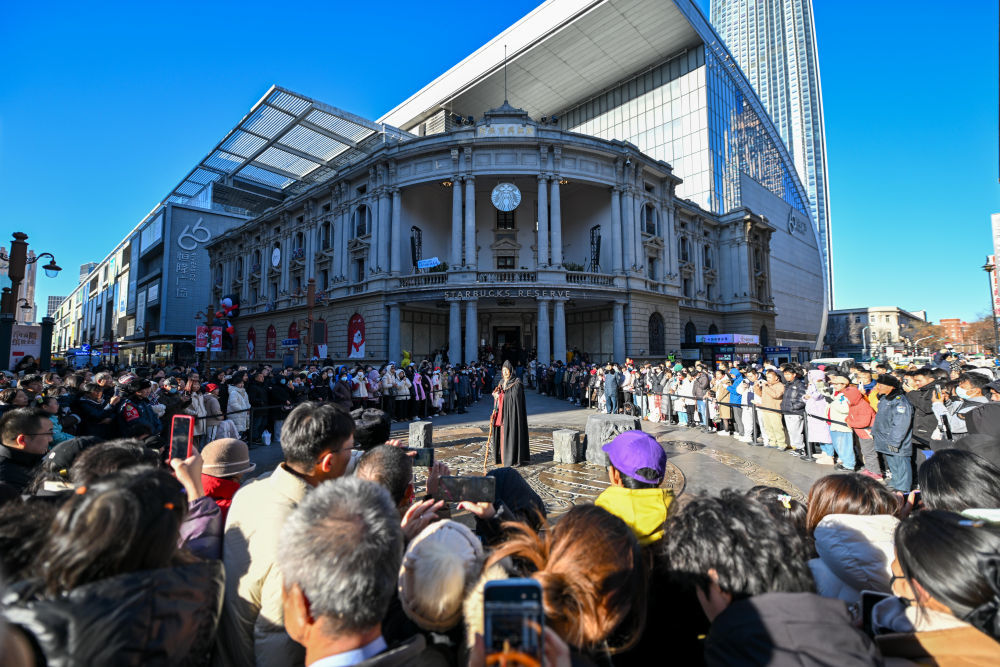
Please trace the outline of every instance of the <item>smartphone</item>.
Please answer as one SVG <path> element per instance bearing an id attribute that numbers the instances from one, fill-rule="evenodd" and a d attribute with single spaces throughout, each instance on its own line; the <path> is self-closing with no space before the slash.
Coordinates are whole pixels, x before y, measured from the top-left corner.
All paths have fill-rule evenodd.
<path id="1" fill-rule="evenodd" d="M 439 486 L 435 499 L 450 502 L 468 501 L 473 502 L 495 502 L 496 480 L 493 476 L 442 476 L 439 481 Z"/>
<path id="2" fill-rule="evenodd" d="M 417 453 L 412 459 L 412 465 L 420 467 L 431 467 L 434 463 L 434 448 L 410 448 L 408 447 L 404 450 L 408 452 L 412 451 Z"/>
<path id="3" fill-rule="evenodd" d="M 191 456 L 193 452 L 193 443 L 194 417 L 190 415 L 174 415 L 171 420 L 170 443 L 170 448 L 168 460 L 175 458 L 187 458 Z M 182 457 L 181 452 L 187 452 Z"/>
<path id="4" fill-rule="evenodd" d="M 863 630 L 868 636 L 873 637 L 872 612 L 875 605 L 883 600 L 891 597 L 893 595 L 869 590 L 863 590 L 861 593 L 861 616 L 863 624 Z"/>
<path id="5" fill-rule="evenodd" d="M 484 636 L 486 651 L 486 664 L 534 664 L 541 665 L 543 661 L 543 638 L 544 616 L 541 585 L 536 580 L 525 578 L 514 578 L 487 582 L 484 588 Z"/>

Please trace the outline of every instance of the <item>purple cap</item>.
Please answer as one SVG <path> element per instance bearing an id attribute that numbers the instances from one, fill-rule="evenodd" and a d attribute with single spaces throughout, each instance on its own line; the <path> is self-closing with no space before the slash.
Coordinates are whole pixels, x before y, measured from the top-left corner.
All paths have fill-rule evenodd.
<path id="1" fill-rule="evenodd" d="M 602 449 L 608 456 L 612 465 L 620 472 L 637 480 L 649 483 L 660 483 L 664 477 L 667 456 L 663 449 L 652 436 L 642 431 L 630 430 L 620 434 L 610 442 L 604 445 Z M 636 473 L 638 469 L 647 468 L 656 471 L 656 477 L 652 480 Z"/>

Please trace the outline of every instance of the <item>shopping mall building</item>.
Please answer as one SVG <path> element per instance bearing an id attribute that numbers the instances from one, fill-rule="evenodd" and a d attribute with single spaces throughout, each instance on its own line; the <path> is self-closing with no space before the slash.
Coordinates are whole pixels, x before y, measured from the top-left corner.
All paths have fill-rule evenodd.
<path id="1" fill-rule="evenodd" d="M 406 350 L 418 358 L 446 348 L 452 360 L 472 360 L 486 346 L 536 352 L 541 359 L 563 359 L 575 349 L 596 360 L 751 353 L 780 345 L 805 358 L 823 338 L 824 284 L 815 223 L 787 151 L 749 84 L 692 0 L 549 0 L 375 123 L 283 89 L 273 88 L 163 203 L 164 207 L 224 208 L 232 217 L 226 228 L 186 240 L 210 274 L 197 283 L 205 295 L 183 302 L 173 290 L 159 312 L 188 309 L 193 334 L 194 313 L 231 295 L 240 303 L 234 347 L 223 358 L 298 361 L 308 356 L 397 361 Z"/>

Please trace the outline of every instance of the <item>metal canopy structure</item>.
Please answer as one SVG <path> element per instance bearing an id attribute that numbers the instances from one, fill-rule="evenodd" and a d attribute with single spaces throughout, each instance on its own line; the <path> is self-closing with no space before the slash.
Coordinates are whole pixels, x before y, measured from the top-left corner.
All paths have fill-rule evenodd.
<path id="1" fill-rule="evenodd" d="M 414 136 L 385 124 L 374 122 L 277 86 L 272 86 L 250 111 L 181 182 L 166 198 L 164 202 L 183 203 L 203 196 L 209 186 L 215 185 L 231 199 L 238 190 L 248 197 L 280 200 L 297 194 L 314 185 L 331 179 L 341 170 L 366 157 L 387 142 L 402 140 Z"/>

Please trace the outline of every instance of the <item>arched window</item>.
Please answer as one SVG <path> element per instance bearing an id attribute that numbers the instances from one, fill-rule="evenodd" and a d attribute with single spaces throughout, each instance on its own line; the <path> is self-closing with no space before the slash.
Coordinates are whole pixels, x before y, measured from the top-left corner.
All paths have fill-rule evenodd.
<path id="1" fill-rule="evenodd" d="M 718 327 L 713 323 L 709 326 L 708 333 L 710 335 L 714 335 L 718 334 Z"/>
<path id="2" fill-rule="evenodd" d="M 697 330 L 695 325 L 691 320 L 685 325 L 684 334 L 684 344 L 692 345 L 696 343 Z"/>
<path id="3" fill-rule="evenodd" d="M 648 326 L 649 352 L 652 355 L 665 355 L 664 321 L 660 313 L 653 313 L 649 318 Z"/>
<path id="4" fill-rule="evenodd" d="M 765 325 L 761 327 L 759 334 L 759 343 L 761 347 L 769 347 L 768 333 L 768 329 Z"/>
<path id="5" fill-rule="evenodd" d="M 370 208 L 366 205 L 362 204 L 355 209 L 352 216 L 352 226 L 355 238 L 365 236 L 371 233 L 372 214 Z"/>

